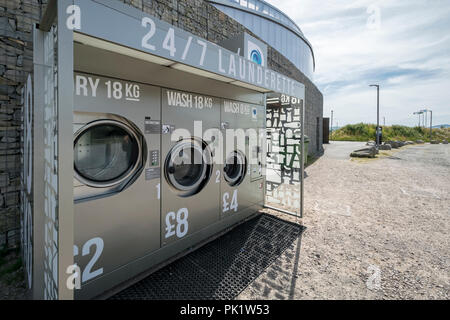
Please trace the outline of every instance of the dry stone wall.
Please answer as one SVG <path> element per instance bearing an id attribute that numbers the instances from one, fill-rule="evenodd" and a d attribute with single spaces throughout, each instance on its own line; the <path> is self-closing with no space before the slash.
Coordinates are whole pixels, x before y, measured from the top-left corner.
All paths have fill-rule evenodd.
<path id="1" fill-rule="evenodd" d="M 45 1 L 31 0 L 0 0 L 0 248 L 4 245 L 15 245 L 19 239 L 19 230 L 20 226 L 19 217 L 20 193 L 20 176 L 22 168 L 21 159 L 22 110 L 21 99 L 21 92 L 25 80 L 28 73 L 32 72 L 33 53 L 32 32 L 32 24 L 39 21 Z"/>

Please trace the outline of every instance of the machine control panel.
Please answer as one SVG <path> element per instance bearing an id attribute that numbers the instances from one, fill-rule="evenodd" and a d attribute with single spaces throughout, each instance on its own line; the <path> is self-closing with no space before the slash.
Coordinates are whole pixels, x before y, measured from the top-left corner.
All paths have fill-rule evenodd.
<path id="1" fill-rule="evenodd" d="M 151 150 L 149 154 L 149 163 L 151 167 L 159 166 L 159 150 Z"/>

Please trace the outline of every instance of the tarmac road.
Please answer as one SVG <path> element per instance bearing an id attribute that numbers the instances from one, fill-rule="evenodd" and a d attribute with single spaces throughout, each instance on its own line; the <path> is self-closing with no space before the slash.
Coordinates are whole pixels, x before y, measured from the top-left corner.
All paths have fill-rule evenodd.
<path id="1" fill-rule="evenodd" d="M 366 147 L 366 142 L 357 142 L 337 141 L 330 141 L 330 144 L 323 144 L 325 151 L 323 157 L 331 159 L 339 159 L 341 160 L 350 159 L 350 153 L 358 149 Z"/>

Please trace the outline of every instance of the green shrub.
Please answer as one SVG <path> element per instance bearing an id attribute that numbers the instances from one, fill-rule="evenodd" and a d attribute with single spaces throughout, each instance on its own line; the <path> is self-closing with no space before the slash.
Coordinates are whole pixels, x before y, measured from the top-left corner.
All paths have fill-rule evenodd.
<path id="1" fill-rule="evenodd" d="M 376 125 L 370 124 L 359 123 L 357 124 L 350 124 L 332 132 L 329 140 L 344 141 L 374 141 L 375 139 Z M 429 130 L 428 128 L 417 127 L 410 127 L 398 125 L 394 125 L 392 126 L 383 126 L 383 141 L 391 140 L 410 141 L 422 140 L 426 141 L 430 141 Z M 433 129 L 433 139 L 450 141 L 450 128 L 440 128 L 438 129 Z"/>

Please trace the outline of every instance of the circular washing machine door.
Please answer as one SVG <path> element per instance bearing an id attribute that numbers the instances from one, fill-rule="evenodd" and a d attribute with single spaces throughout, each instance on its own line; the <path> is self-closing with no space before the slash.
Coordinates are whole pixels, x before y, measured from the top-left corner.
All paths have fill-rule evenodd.
<path id="1" fill-rule="evenodd" d="M 138 132 L 124 123 L 114 120 L 98 120 L 90 123 L 83 127 L 75 134 L 74 147 L 74 167 L 75 175 L 78 180 L 86 185 L 97 188 L 105 188 L 114 186 L 129 181 L 138 172 L 142 170 L 141 162 L 142 152 L 142 140 Z"/>
<path id="2" fill-rule="evenodd" d="M 236 186 L 240 184 L 244 180 L 246 173 L 246 159 L 242 152 L 238 151 L 233 151 L 227 156 L 224 169 L 224 177 L 227 182 L 230 186 Z"/>
<path id="3" fill-rule="evenodd" d="M 178 191 L 180 196 L 191 196 L 199 192 L 210 179 L 212 168 L 212 156 L 208 146 L 204 143 L 193 139 L 184 139 L 175 144 L 167 155 L 165 163 L 165 177 L 169 184 Z"/>

